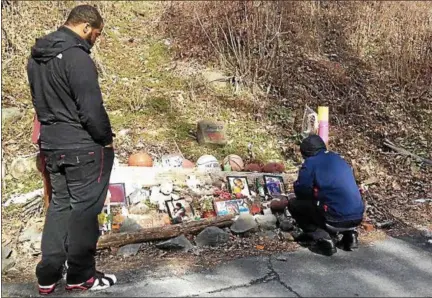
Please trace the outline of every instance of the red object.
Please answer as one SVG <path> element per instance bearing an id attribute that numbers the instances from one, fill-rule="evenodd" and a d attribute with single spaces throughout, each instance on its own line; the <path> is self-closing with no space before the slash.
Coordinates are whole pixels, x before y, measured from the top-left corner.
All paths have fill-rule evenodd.
<path id="1" fill-rule="evenodd" d="M 261 207 L 257 204 L 253 204 L 251 208 L 251 212 L 253 215 L 261 213 Z"/>
<path id="2" fill-rule="evenodd" d="M 40 149 L 40 127 L 41 125 L 37 118 L 37 114 L 36 116 L 35 114 L 33 124 L 33 129 L 32 133 L 31 140 L 33 144 L 38 144 L 39 146 L 39 150 L 40 150 L 37 158 L 39 159 L 38 164 L 38 170 L 42 173 L 44 193 L 43 199 L 44 201 L 44 207 L 46 211 L 47 210 L 52 196 L 52 190 L 50 181 L 50 177 L 48 172 L 46 169 L 46 165 L 45 158 L 43 154 Z"/>
<path id="3" fill-rule="evenodd" d="M 285 166 L 281 163 L 268 163 L 263 167 L 262 172 L 267 173 L 283 173 L 285 170 Z"/>
<path id="4" fill-rule="evenodd" d="M 244 170 L 247 172 L 261 172 L 262 170 L 262 166 L 258 164 L 254 163 L 251 163 L 246 165 Z"/>
<path id="5" fill-rule="evenodd" d="M 216 217 L 217 215 L 215 211 L 204 211 L 202 215 L 203 218 L 209 218 Z"/>
<path id="6" fill-rule="evenodd" d="M 129 157 L 128 164 L 130 166 L 148 167 L 152 167 L 153 165 L 153 161 L 151 157 L 147 153 L 143 152 L 140 152 L 133 154 Z"/>
<path id="7" fill-rule="evenodd" d="M 34 117 L 33 127 L 32 138 L 32 142 L 33 144 L 37 144 L 39 143 L 40 129 L 40 122 L 38 120 L 36 114 Z"/>
<path id="8" fill-rule="evenodd" d="M 109 187 L 110 195 L 111 193 L 110 203 L 126 203 L 126 199 L 125 186 L 123 183 L 120 183 L 116 184 L 110 184 Z"/>
<path id="9" fill-rule="evenodd" d="M 194 168 L 195 166 L 195 164 L 189 160 L 185 159 L 184 159 L 182 163 L 182 167 L 185 168 Z"/>
<path id="10" fill-rule="evenodd" d="M 240 199 L 244 198 L 244 195 L 241 193 L 236 193 L 235 195 L 236 199 Z"/>

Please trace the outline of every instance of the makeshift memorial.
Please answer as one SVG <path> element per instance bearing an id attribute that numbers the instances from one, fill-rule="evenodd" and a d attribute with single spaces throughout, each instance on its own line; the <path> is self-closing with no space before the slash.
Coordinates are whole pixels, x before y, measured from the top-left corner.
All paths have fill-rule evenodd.
<path id="1" fill-rule="evenodd" d="M 240 193 L 246 197 L 250 197 L 251 195 L 248 183 L 247 178 L 246 176 L 227 176 L 227 180 L 230 192 L 234 194 L 238 194 Z"/>
<path id="2" fill-rule="evenodd" d="M 284 184 L 283 177 L 279 176 L 265 175 L 263 176 L 266 188 L 267 194 L 272 196 L 273 195 L 280 195 L 284 193 L 285 193 L 285 189 Z"/>

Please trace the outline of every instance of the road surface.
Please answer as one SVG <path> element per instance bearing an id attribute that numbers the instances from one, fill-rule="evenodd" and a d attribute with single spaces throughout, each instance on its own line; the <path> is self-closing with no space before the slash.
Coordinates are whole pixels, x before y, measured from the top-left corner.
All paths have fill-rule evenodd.
<path id="1" fill-rule="evenodd" d="M 426 248 L 420 248 L 405 241 L 391 238 L 382 241 L 376 242 L 373 246 L 361 247 L 358 251 L 349 253 L 338 250 L 338 253 L 331 257 L 316 255 L 305 249 L 290 253 L 274 255 L 270 257 L 255 257 L 236 260 L 219 266 L 210 270 L 173 277 L 157 278 L 146 277 L 143 271 L 131 271 L 118 273 L 119 284 L 103 292 L 74 293 L 73 296 L 96 297 L 222 297 L 309 297 L 313 296 L 328 297 L 345 297 L 388 296 L 409 297 L 432 296 L 432 252 Z M 1 296 L 37 296 L 36 287 L 32 284 L 3 284 Z M 62 296 L 71 295 L 58 288 L 53 296 Z"/>

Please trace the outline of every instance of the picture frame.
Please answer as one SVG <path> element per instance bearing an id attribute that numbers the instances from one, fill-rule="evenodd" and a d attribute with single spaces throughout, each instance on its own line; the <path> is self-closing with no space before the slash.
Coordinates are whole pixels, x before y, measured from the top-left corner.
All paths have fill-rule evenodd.
<path id="1" fill-rule="evenodd" d="M 112 229 L 112 216 L 109 204 L 108 206 L 104 206 L 102 211 L 98 216 L 98 220 L 100 235 L 103 235 L 109 233 Z"/>
<path id="2" fill-rule="evenodd" d="M 281 195 L 285 193 L 286 191 L 284 181 L 282 176 L 272 175 L 264 175 L 263 177 L 265 186 L 266 194 L 271 196 L 274 195 Z"/>
<path id="3" fill-rule="evenodd" d="M 178 200 L 169 200 L 165 201 L 166 206 L 168 211 L 169 216 L 173 219 L 174 218 L 177 211 L 178 210 L 175 210 L 177 206 L 175 205 L 180 204 L 181 204 L 182 207 L 185 208 L 185 216 L 186 216 L 191 219 L 193 219 L 195 215 L 195 212 L 193 206 L 184 199 L 180 199 Z"/>
<path id="4" fill-rule="evenodd" d="M 126 195 L 125 183 L 110 183 L 108 189 L 109 194 L 106 196 L 110 199 L 105 201 L 105 205 L 123 205 L 128 206 L 129 204 Z"/>
<path id="5" fill-rule="evenodd" d="M 228 186 L 230 193 L 235 194 L 240 193 L 246 197 L 250 197 L 252 195 L 251 194 L 247 178 L 246 176 L 228 176 L 226 177 Z"/>
<path id="6" fill-rule="evenodd" d="M 237 215 L 245 213 L 250 213 L 250 209 L 248 205 L 247 204 L 245 199 L 237 199 L 233 200 L 224 200 L 214 201 L 214 208 L 216 212 L 217 216 L 222 216 L 231 214 L 233 215 Z"/>

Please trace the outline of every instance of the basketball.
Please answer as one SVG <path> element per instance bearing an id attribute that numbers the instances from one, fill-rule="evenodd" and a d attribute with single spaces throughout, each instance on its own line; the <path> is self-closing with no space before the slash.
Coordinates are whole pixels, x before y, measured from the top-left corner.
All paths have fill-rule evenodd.
<path id="1" fill-rule="evenodd" d="M 226 157 L 225 158 L 223 161 L 224 166 L 228 165 L 230 166 L 232 171 L 242 171 L 244 168 L 244 163 L 241 157 L 237 155 L 231 154 Z"/>
<path id="2" fill-rule="evenodd" d="M 128 165 L 130 166 L 147 167 L 152 167 L 153 165 L 153 161 L 151 157 L 151 156 L 144 152 L 139 152 L 134 154 L 133 154 L 129 157 L 128 161 Z"/>
<path id="3" fill-rule="evenodd" d="M 220 169 L 220 165 L 218 161 L 215 156 L 209 155 L 204 155 L 200 157 L 197 162 L 197 168 L 202 169 Z"/>

